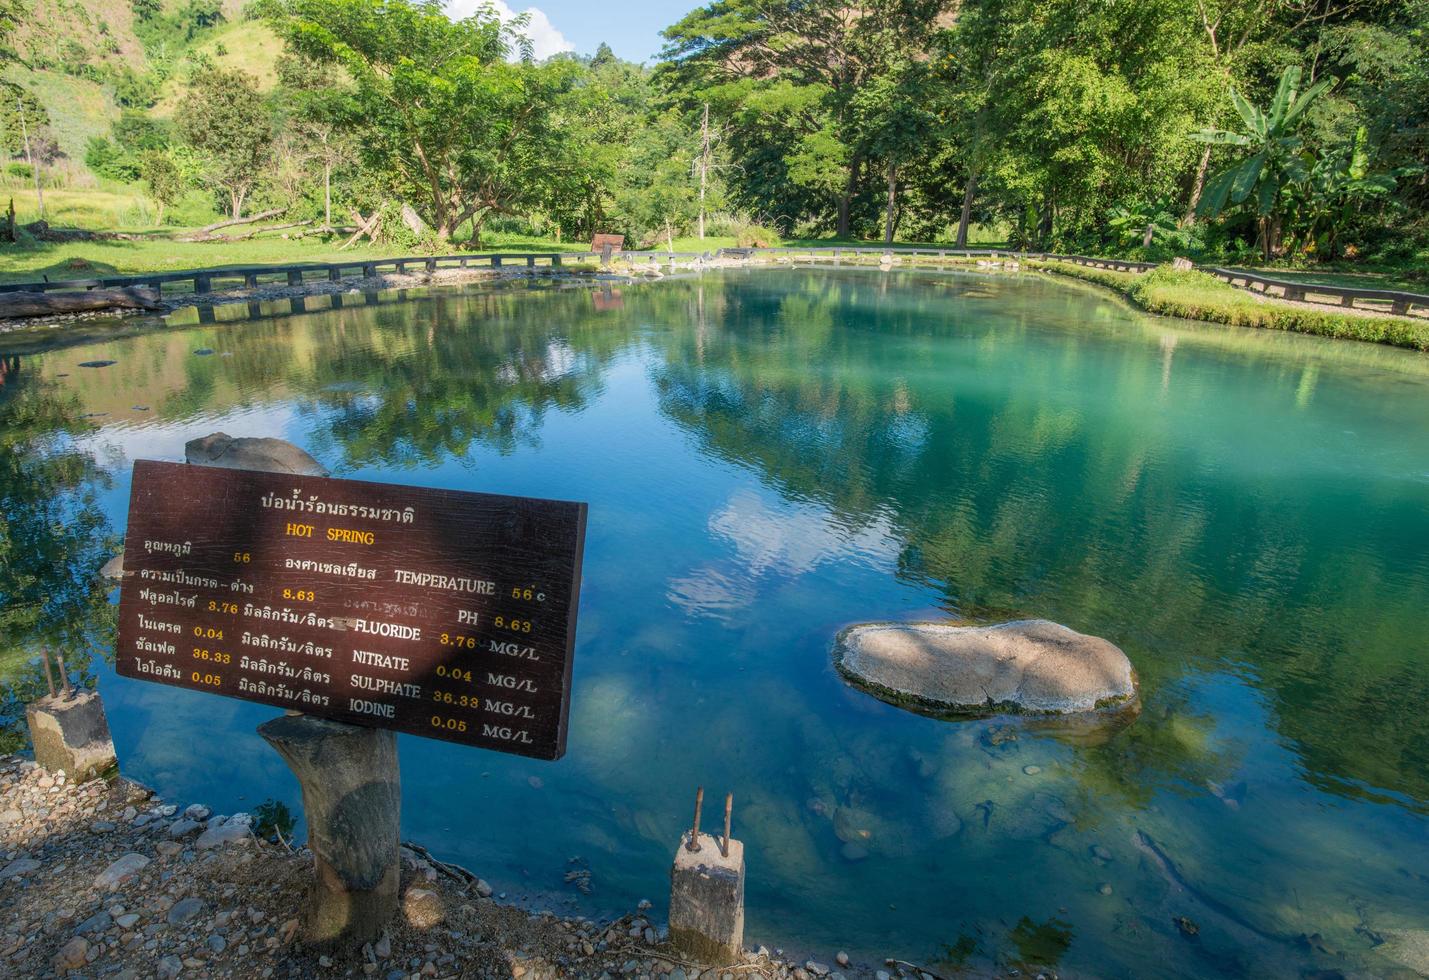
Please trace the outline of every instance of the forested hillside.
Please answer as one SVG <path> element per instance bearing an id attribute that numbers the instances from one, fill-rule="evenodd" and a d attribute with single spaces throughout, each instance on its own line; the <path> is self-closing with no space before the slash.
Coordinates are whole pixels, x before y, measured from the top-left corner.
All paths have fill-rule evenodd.
<path id="1" fill-rule="evenodd" d="M 454 23 L 436 3 L 378 0 L 3 0 L 6 184 L 24 218 L 36 211 L 35 166 L 42 191 L 108 194 L 120 202 L 87 216 L 96 227 L 187 225 L 269 211 L 332 237 L 363 229 L 369 239 L 476 243 L 495 229 L 564 241 L 612 230 L 644 244 L 715 232 L 754 244 L 784 236 L 963 242 L 979 227 L 1016 247 L 1249 262 L 1353 261 L 1415 267 L 1429 251 L 1429 0 L 872 0 L 718 0 L 676 19 L 657 64 L 626 64 L 606 49 L 534 62 L 519 21 L 503 24 L 487 11 Z"/>

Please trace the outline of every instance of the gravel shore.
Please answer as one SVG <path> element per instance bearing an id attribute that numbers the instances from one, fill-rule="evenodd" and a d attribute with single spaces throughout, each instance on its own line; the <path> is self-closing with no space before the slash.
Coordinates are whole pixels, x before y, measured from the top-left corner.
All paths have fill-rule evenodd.
<path id="1" fill-rule="evenodd" d="M 310 853 L 255 838 L 246 815 L 212 816 L 204 806 L 166 804 L 142 785 L 124 778 L 77 785 L 18 756 L 0 756 L 0 976 L 100 978 L 260 978 L 375 977 L 387 980 L 470 977 L 541 978 L 625 977 L 715 980 L 875 976 L 875 970 L 788 960 L 761 948 L 735 963 L 708 969 L 689 963 L 664 941 L 662 924 L 647 920 L 645 908 L 602 922 L 529 912 L 497 901 L 486 883 L 431 857 L 420 847 L 403 847 L 403 909 L 381 941 L 334 958 L 303 948 L 298 924 L 312 874 Z"/>

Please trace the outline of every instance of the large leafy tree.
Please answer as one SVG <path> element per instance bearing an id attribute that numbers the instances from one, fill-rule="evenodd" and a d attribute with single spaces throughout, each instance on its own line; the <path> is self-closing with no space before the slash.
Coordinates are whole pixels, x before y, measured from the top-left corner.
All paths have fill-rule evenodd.
<path id="1" fill-rule="evenodd" d="M 957 5 L 951 0 L 874 0 L 862 3 L 831 0 L 717 0 L 667 29 L 662 82 L 692 108 L 707 101 L 733 126 L 731 145 L 752 186 L 764 188 L 764 200 L 746 191 L 746 201 L 772 210 L 788 224 L 804 215 L 789 214 L 789 205 L 802 199 L 810 210 L 833 204 L 835 233 L 846 236 L 851 230 L 854 202 L 864 179 L 886 161 L 869 144 L 855 101 L 914 59 L 924 57 L 942 18 Z"/>
<path id="2" fill-rule="evenodd" d="M 212 68 L 197 74 L 188 93 L 181 101 L 176 112 L 178 133 L 200 158 L 204 178 L 228 198 L 231 217 L 241 218 L 243 207 L 267 167 L 274 139 L 274 133 L 270 110 L 253 77 L 239 70 Z"/>
<path id="3" fill-rule="evenodd" d="M 353 82 L 348 124 L 357 136 L 364 161 L 445 240 L 469 221 L 475 238 L 491 215 L 523 211 L 539 204 L 544 173 L 558 157 L 562 135 L 554 105 L 576 77 L 568 61 L 538 67 L 527 56 L 514 63 L 506 59 L 513 50 L 529 54 L 518 23 L 505 27 L 492 8 L 483 6 L 470 18 L 452 22 L 434 0 L 287 0 L 272 13 L 276 27 L 297 54 L 339 66 Z"/>
<path id="4" fill-rule="evenodd" d="M 1239 151 L 1235 161 L 1208 181 L 1197 211 L 1215 217 L 1231 205 L 1235 206 L 1251 200 L 1259 230 L 1259 244 L 1267 261 L 1279 247 L 1283 215 L 1282 207 L 1285 192 L 1291 183 L 1306 179 L 1312 163 L 1297 132 L 1306 112 L 1330 86 L 1330 79 L 1320 81 L 1300 92 L 1301 68 L 1292 65 L 1282 73 L 1276 92 L 1265 112 L 1259 109 L 1232 87 L 1231 100 L 1244 127 L 1239 130 L 1201 130 L 1191 136 L 1203 143 L 1235 147 Z"/>

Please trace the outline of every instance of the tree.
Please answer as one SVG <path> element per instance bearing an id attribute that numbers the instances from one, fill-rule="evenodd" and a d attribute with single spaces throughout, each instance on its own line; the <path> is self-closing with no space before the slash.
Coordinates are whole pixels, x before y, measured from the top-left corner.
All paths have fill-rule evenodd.
<path id="1" fill-rule="evenodd" d="M 1197 212 L 1216 217 L 1230 204 L 1239 204 L 1253 198 L 1260 247 L 1267 262 L 1280 247 L 1283 193 L 1290 183 L 1306 178 L 1310 164 L 1300 139 L 1295 133 L 1307 109 L 1329 88 L 1329 80 L 1321 80 L 1302 93 L 1298 91 L 1302 71 L 1298 66 L 1290 66 L 1282 73 L 1276 93 L 1265 113 L 1249 103 L 1235 88 L 1231 88 L 1231 100 L 1244 125 L 1243 131 L 1203 130 L 1192 134 L 1192 138 L 1202 143 L 1240 147 L 1244 156 L 1209 180 Z"/>
<path id="2" fill-rule="evenodd" d="M 924 57 L 940 18 L 957 5 L 950 0 L 875 0 L 863 3 L 834 0 L 716 0 L 667 29 L 661 83 L 684 98 L 691 109 L 707 101 L 734 124 L 731 143 L 739 163 L 752 180 L 765 184 L 765 204 L 783 209 L 799 199 L 784 190 L 791 183 L 805 199 L 830 201 L 835 209 L 834 232 L 842 236 L 850 233 L 854 200 L 868 171 L 869 147 L 860 137 L 854 101 L 865 88 L 907 61 Z M 777 147 L 778 160 L 769 158 L 770 146 Z"/>
<path id="3" fill-rule="evenodd" d="M 488 6 L 471 17 L 453 22 L 433 0 L 287 0 L 274 13 L 273 22 L 292 50 L 311 59 L 340 66 L 354 84 L 352 103 L 345 122 L 357 136 L 363 159 L 403 199 L 412 204 L 443 241 L 468 221 L 477 240 L 484 222 L 493 214 L 512 213 L 538 204 L 547 167 L 558 158 L 562 134 L 551 110 L 562 93 L 568 90 L 578 71 L 569 60 L 557 59 L 544 66 L 505 60 L 510 52 L 530 49 L 520 32 L 522 21 L 506 27 Z"/>
<path id="4" fill-rule="evenodd" d="M 859 145 L 866 157 L 883 161 L 886 177 L 884 244 L 892 244 L 894 235 L 898 172 L 899 167 L 925 153 L 934 121 L 919 94 L 926 89 L 928 74 L 922 63 L 909 60 L 892 65 L 887 73 L 871 81 L 855 97 L 852 105 L 859 133 Z"/>
<path id="5" fill-rule="evenodd" d="M 239 70 L 211 68 L 196 75 L 189 92 L 180 102 L 176 112 L 178 134 L 201 159 L 206 180 L 227 195 L 232 218 L 241 218 L 243 206 L 269 161 L 274 135 L 269 110 L 253 77 Z"/>
<path id="6" fill-rule="evenodd" d="M 165 209 L 176 203 L 182 194 L 184 183 L 180 170 L 167 152 L 155 149 L 143 151 L 139 159 L 139 174 L 148 186 L 149 194 L 155 201 L 157 208 L 154 223 L 157 226 L 162 224 Z"/>
<path id="7" fill-rule="evenodd" d="M 332 229 L 332 180 L 334 171 L 350 162 L 357 155 L 350 134 L 343 124 L 353 113 L 351 90 L 341 81 L 334 65 L 318 63 L 304 57 L 285 54 L 279 58 L 277 68 L 289 113 L 289 127 L 302 144 L 302 157 L 321 167 L 324 227 Z"/>

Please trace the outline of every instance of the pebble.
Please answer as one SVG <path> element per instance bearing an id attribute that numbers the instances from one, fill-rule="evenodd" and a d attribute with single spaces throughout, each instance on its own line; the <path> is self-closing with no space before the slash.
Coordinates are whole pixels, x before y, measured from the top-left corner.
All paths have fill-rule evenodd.
<path id="1" fill-rule="evenodd" d="M 253 839 L 249 823 L 231 818 L 218 826 L 212 825 L 199 836 L 194 843 L 195 850 L 204 851 L 230 844 L 247 844 Z"/>
<path id="2" fill-rule="evenodd" d="M 168 833 L 171 838 L 181 838 L 198 831 L 203 827 L 198 821 L 186 818 L 182 818 L 173 822 L 168 829 Z"/>
<path id="3" fill-rule="evenodd" d="M 116 916 L 114 920 L 115 924 L 121 928 L 127 930 L 133 927 L 139 920 L 140 916 L 136 913 L 127 913 Z"/>
<path id="4" fill-rule="evenodd" d="M 132 878 L 145 868 L 150 862 L 148 856 L 132 852 L 124 855 L 113 862 L 95 878 L 94 887 L 104 891 L 114 890 Z"/>
<path id="5" fill-rule="evenodd" d="M 204 904 L 202 900 L 196 897 L 191 896 L 178 901 L 169 909 L 166 919 L 170 925 L 176 925 L 184 923 L 201 913 L 204 909 Z"/>
<path id="6" fill-rule="evenodd" d="M 90 947 L 89 942 L 82 937 L 77 936 L 72 938 L 59 950 L 54 959 L 55 972 L 62 973 L 81 968 L 85 965 Z"/>
<path id="7" fill-rule="evenodd" d="M 1037 775 L 1042 771 L 1041 767 L 1034 764 L 1030 764 L 1023 767 L 1022 771 L 1027 775 Z"/>
<path id="8" fill-rule="evenodd" d="M 19 858 L 12 861 L 0 870 L 0 881 L 33 873 L 41 868 L 40 862 L 29 858 Z"/>
<path id="9" fill-rule="evenodd" d="M 77 935 L 93 932 L 103 932 L 109 928 L 113 921 L 111 914 L 107 911 L 100 911 L 83 921 L 75 930 Z"/>
<path id="10" fill-rule="evenodd" d="M 819 962 L 810 960 L 805 963 L 805 969 L 811 974 L 817 977 L 824 977 L 828 975 L 830 971 L 829 967 Z"/>
<path id="11" fill-rule="evenodd" d="M 840 967 L 847 968 L 850 963 L 850 959 L 847 953 L 843 951 L 839 951 L 836 955 L 835 960 Z"/>
<path id="12" fill-rule="evenodd" d="M 384 960 L 390 958 L 391 954 L 391 942 L 390 937 L 384 934 L 373 946 L 373 952 L 376 958 L 380 960 Z"/>
<path id="13" fill-rule="evenodd" d="M 1109 896 L 1113 894 L 1113 886 L 1109 883 L 1103 882 L 1098 887 L 1098 892 L 1105 896 Z"/>
<path id="14" fill-rule="evenodd" d="M 90 825 L 90 829 L 93 833 L 100 834 L 112 833 L 116 828 L 116 824 L 112 822 L 100 820 L 94 822 Z"/>
<path id="15" fill-rule="evenodd" d="M 413 926 L 420 929 L 429 929 L 444 922 L 446 913 L 442 900 L 438 893 L 428 889 L 412 888 L 407 891 L 403 901 L 403 912 L 408 922 Z"/>
<path id="16" fill-rule="evenodd" d="M 158 976 L 162 978 L 175 978 L 183 971 L 183 965 L 177 956 L 169 955 L 161 958 L 158 964 Z"/>

